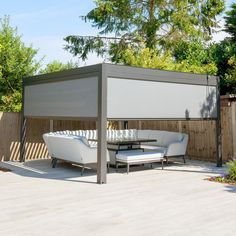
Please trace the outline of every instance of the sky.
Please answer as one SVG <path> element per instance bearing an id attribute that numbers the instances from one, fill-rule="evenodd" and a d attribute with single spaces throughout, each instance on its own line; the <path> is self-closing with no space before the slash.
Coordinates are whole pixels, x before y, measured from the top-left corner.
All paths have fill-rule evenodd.
<path id="1" fill-rule="evenodd" d="M 18 34 L 22 36 L 22 41 L 27 45 L 32 45 L 34 49 L 39 49 L 37 59 L 43 59 L 43 66 L 54 60 L 58 60 L 65 63 L 71 60 L 78 61 L 78 59 L 73 57 L 70 53 L 63 49 L 66 42 L 62 39 L 69 35 L 97 35 L 98 31 L 92 27 L 90 23 L 86 23 L 79 17 L 87 14 L 95 5 L 93 0 L 40 0 L 36 1 L 30 0 L 0 0 L 1 7 L 0 10 L 0 18 L 2 18 L 6 15 L 10 16 L 10 22 L 11 26 L 17 27 Z M 102 59 L 92 54 L 86 62 L 79 61 L 80 66 L 102 62 Z M 214 41 L 221 41 L 226 35 L 223 31 L 214 35 Z M 236 0 L 226 0 L 226 7 L 228 8 Z M 221 25 L 223 26 L 225 22 L 221 21 Z"/>

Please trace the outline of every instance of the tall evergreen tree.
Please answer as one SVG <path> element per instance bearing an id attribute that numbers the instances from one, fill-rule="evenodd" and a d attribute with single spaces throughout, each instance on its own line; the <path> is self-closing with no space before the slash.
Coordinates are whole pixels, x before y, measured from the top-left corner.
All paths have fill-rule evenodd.
<path id="1" fill-rule="evenodd" d="M 236 3 L 233 3 L 231 6 L 231 10 L 226 12 L 226 16 L 224 17 L 225 19 L 225 31 L 230 34 L 231 39 L 233 43 L 236 43 Z"/>
<path id="2" fill-rule="evenodd" d="M 214 28 L 218 27 L 216 16 L 224 10 L 224 0 L 135 0 L 95 0 L 96 7 L 82 18 L 86 21 L 90 21 L 92 25 L 100 30 L 98 37 L 69 36 L 64 39 L 68 42 L 66 49 L 85 60 L 89 52 L 95 52 L 99 55 L 109 54 L 112 61 L 119 62 L 123 55 L 123 51 L 127 49 L 138 50 L 141 48 L 148 48 L 154 50 L 169 50 L 176 42 L 189 40 L 192 37 L 199 37 L 204 40 L 210 40 L 212 32 Z M 115 37 L 103 37 L 111 34 L 115 35 Z"/>

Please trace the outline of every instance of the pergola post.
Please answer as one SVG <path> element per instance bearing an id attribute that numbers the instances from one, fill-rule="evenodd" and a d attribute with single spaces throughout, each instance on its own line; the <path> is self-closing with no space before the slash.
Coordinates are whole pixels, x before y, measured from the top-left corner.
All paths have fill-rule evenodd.
<path id="1" fill-rule="evenodd" d="M 26 135 L 26 119 L 23 114 L 23 113 L 22 111 L 21 123 L 20 138 L 20 162 L 24 162 L 25 160 L 25 151 Z"/>
<path id="2" fill-rule="evenodd" d="M 217 101 L 217 111 L 216 128 L 216 153 L 217 163 L 217 167 L 222 167 L 222 153 L 221 136 L 221 114 L 220 97 L 220 90 L 219 77 L 217 77 L 217 87 L 216 91 Z"/>
<path id="3" fill-rule="evenodd" d="M 24 162 L 25 160 L 25 152 L 26 136 L 26 121 L 27 121 L 25 116 L 24 113 L 24 105 L 25 101 L 24 97 L 25 91 L 24 82 L 22 82 L 22 88 L 23 86 L 22 95 L 22 106 L 21 117 L 21 121 L 20 138 L 20 162 Z"/>
<path id="4" fill-rule="evenodd" d="M 49 121 L 49 128 L 50 132 L 53 132 L 54 128 L 54 121 L 55 120 L 51 119 Z"/>
<path id="5" fill-rule="evenodd" d="M 107 181 L 107 137 L 106 139 L 107 133 L 107 80 L 106 69 L 104 64 L 102 64 L 101 67 L 99 75 L 98 84 L 98 123 L 97 121 L 98 127 L 98 134 L 97 132 L 98 137 L 97 158 L 97 183 L 101 184 L 105 184 Z"/>
<path id="6" fill-rule="evenodd" d="M 128 121 L 124 121 L 124 129 L 128 129 Z"/>

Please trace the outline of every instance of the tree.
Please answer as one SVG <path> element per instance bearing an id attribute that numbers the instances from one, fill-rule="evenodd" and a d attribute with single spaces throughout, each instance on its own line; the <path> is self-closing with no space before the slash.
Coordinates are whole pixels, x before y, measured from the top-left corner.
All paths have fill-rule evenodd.
<path id="1" fill-rule="evenodd" d="M 78 64 L 77 63 L 73 63 L 72 61 L 65 63 L 65 64 L 59 61 L 55 60 L 51 62 L 52 63 L 47 64 L 45 68 L 40 70 L 40 74 L 50 73 L 54 72 L 61 71 L 69 69 L 77 68 L 78 66 Z"/>
<path id="2" fill-rule="evenodd" d="M 224 10 L 224 0 L 170 0 L 123 0 L 119 1 L 115 0 L 95 0 L 96 7 L 82 18 L 86 21 L 92 22 L 92 25 L 100 30 L 98 37 L 69 36 L 64 39 L 68 42 L 66 49 L 85 60 L 89 52 L 95 52 L 99 55 L 103 55 L 107 53 L 111 56 L 111 60 L 118 63 L 122 58 L 124 50 L 129 49 L 136 51 L 146 48 L 159 51 L 168 50 L 177 42 L 182 41 L 187 41 L 193 37 L 199 37 L 204 40 L 211 39 L 211 34 L 214 28 L 218 27 L 216 16 Z M 115 37 L 103 37 L 114 33 Z"/>
<path id="3" fill-rule="evenodd" d="M 226 16 L 224 17 L 225 19 L 225 31 L 229 33 L 231 35 L 231 39 L 234 44 L 236 44 L 236 3 L 233 3 L 231 6 L 231 10 L 226 12 Z"/>
<path id="4" fill-rule="evenodd" d="M 157 54 L 154 50 L 146 48 L 147 49 L 142 49 L 140 52 L 136 53 L 132 50 L 127 49 L 124 53 L 125 57 L 124 56 L 125 60 L 124 63 L 128 65 L 135 66 L 137 66 L 149 68 L 155 68 L 165 70 L 171 70 L 183 72 L 203 73 L 206 74 L 213 74 L 213 75 L 217 73 L 217 68 L 214 62 L 203 64 L 193 64 L 189 61 L 186 59 L 182 59 L 181 61 L 177 62 L 174 60 L 170 53 L 167 53 L 161 56 Z"/>
<path id="5" fill-rule="evenodd" d="M 214 62 L 212 55 L 211 46 L 208 45 L 200 40 L 196 38 L 188 42 L 182 41 L 178 42 L 174 47 L 173 52 L 172 54 L 176 61 L 177 62 L 187 61 L 190 65 L 202 66 L 203 65 Z"/>
<path id="6" fill-rule="evenodd" d="M 11 112 L 17 112 L 21 111 L 22 101 L 22 93 L 18 91 L 15 91 L 15 92 L 9 95 L 10 94 L 1 96 L 0 107 L 0 111 Z"/>
<path id="7" fill-rule="evenodd" d="M 222 82 L 223 82 L 222 86 L 224 90 L 222 91 L 225 95 L 225 93 L 236 94 L 236 56 L 233 56 L 228 60 L 228 64 L 224 78 Z"/>
<path id="8" fill-rule="evenodd" d="M 0 19 L 0 110 L 5 111 L 20 111 L 21 107 L 21 102 L 22 80 L 25 76 L 26 77 L 33 75 L 39 69 L 40 63 L 35 60 L 35 57 L 38 51 L 31 47 L 27 47 L 21 40 L 21 36 L 17 35 L 17 29 L 11 27 L 9 21 L 9 17 L 5 17 L 4 19 Z"/>
<path id="9" fill-rule="evenodd" d="M 230 10 L 226 12 L 225 21 L 225 28 L 224 30 L 230 34 L 230 37 L 225 38 L 224 40 L 219 43 L 215 44 L 211 46 L 211 49 L 213 53 L 213 57 L 218 69 L 218 74 L 220 78 L 221 90 L 221 94 L 234 93 L 236 93 L 236 3 L 235 3 L 231 5 L 231 9 Z"/>

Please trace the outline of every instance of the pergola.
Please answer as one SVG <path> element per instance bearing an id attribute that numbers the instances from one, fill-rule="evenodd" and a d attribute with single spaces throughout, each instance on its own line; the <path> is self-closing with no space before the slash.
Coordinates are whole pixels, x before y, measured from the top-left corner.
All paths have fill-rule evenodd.
<path id="1" fill-rule="evenodd" d="M 209 119 L 216 121 L 217 166 L 222 166 L 222 160 L 220 144 L 220 106 L 218 78 L 215 76 L 159 70 L 108 64 L 99 64 L 70 70 L 31 77 L 23 80 L 23 114 L 21 136 L 21 161 L 24 161 L 25 145 L 26 122 L 27 118 L 67 119 L 86 120 L 97 120 L 98 140 L 97 181 L 99 184 L 106 183 L 106 156 L 107 142 L 106 138 L 107 120 L 156 120 L 160 119 L 165 120 L 170 120 L 175 119 L 179 120 L 192 119 L 196 120 Z"/>

